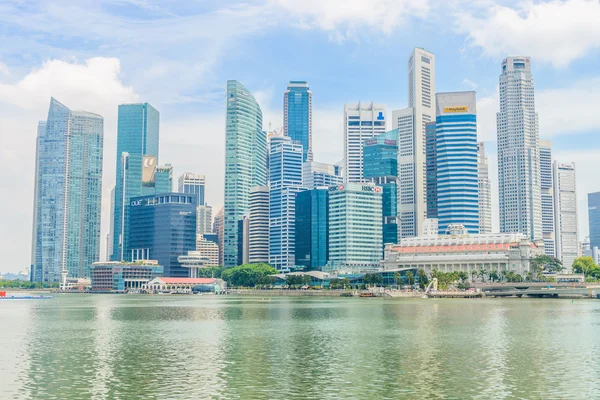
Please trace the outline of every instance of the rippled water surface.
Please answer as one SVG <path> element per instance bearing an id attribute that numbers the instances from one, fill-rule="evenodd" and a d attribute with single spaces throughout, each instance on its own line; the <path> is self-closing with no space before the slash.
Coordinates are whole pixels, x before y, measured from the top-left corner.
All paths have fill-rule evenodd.
<path id="1" fill-rule="evenodd" d="M 589 300 L 562 300 L 492 299 L 476 300 L 305 298 L 258 298 L 187 296 L 63 295 L 47 301 L 0 301 L 0 399 L 143 399 L 192 398 L 239 399 L 327 399 L 470 398 L 489 399 L 516 398 L 535 399 L 576 398 L 587 399 L 600 398 L 600 302 Z"/>

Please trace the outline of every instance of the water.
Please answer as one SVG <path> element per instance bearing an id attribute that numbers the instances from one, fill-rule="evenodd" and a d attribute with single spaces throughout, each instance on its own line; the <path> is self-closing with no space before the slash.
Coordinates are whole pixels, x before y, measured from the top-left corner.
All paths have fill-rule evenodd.
<path id="1" fill-rule="evenodd" d="M 0 399 L 150 399 L 183 398 L 248 399 L 409 399 L 520 398 L 533 399 L 578 398 L 585 399 L 600 398 L 600 302 L 589 300 L 557 300 L 491 299 L 477 300 L 305 298 L 258 298 L 187 296 L 60 295 L 51 300 L 8 300 L 0 302 Z"/>

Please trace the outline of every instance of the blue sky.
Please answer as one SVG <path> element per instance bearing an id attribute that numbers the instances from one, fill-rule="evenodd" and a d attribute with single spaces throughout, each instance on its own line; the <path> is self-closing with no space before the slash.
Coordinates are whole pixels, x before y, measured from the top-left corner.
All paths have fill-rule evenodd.
<path id="1" fill-rule="evenodd" d="M 495 113 L 498 108 L 497 86 L 501 60 L 508 55 L 532 56 L 541 139 L 553 139 L 555 159 L 577 162 L 580 234 L 588 234 L 586 192 L 600 190 L 600 180 L 596 179 L 600 148 L 600 2 L 593 0 L 498 2 L 483 0 L 344 0 L 168 1 L 130 0 L 30 1 L 4 0 L 0 6 L 0 171 L 6 202 L 0 211 L 0 242 L 5 244 L 3 272 L 23 270 L 29 263 L 36 121 L 45 119 L 50 95 L 72 108 L 96 112 L 105 117 L 105 140 L 103 196 L 103 240 L 108 230 L 109 193 L 114 183 L 117 104 L 125 102 L 148 101 L 161 111 L 161 163 L 173 163 L 176 175 L 187 171 L 207 174 L 208 201 L 219 208 L 223 195 L 225 80 L 238 79 L 255 94 L 263 110 L 265 126 L 281 127 L 283 94 L 289 80 L 307 80 L 313 92 L 314 155 L 318 161 L 335 162 L 342 158 L 342 123 L 344 103 L 373 100 L 387 105 L 388 112 L 407 105 L 407 59 L 414 46 L 423 47 L 436 54 L 436 91 L 477 90 L 479 135 L 488 148 L 494 185 L 496 180 Z"/>

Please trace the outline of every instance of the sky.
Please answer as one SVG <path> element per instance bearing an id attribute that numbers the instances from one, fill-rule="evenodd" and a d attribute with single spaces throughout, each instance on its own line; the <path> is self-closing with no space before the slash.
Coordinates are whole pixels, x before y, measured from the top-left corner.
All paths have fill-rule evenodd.
<path id="1" fill-rule="evenodd" d="M 149 0 L 3 0 L 0 5 L 0 178 L 3 198 L 0 210 L 0 247 L 2 251 L 2 272 L 19 272 L 30 265 L 36 127 L 39 120 L 46 120 L 51 95 L 73 110 L 84 110 L 104 115 L 104 143 L 101 256 L 105 255 L 110 209 L 110 191 L 115 182 L 117 104 L 147 101 L 160 111 L 160 162 L 174 165 L 174 179 L 184 171 L 207 175 L 207 201 L 218 210 L 223 204 L 225 135 L 225 81 L 236 78 L 254 94 L 263 110 L 264 129 L 282 127 L 283 94 L 290 80 L 307 80 L 313 93 L 313 148 L 316 161 L 336 163 L 343 157 L 343 104 L 373 101 L 386 104 L 388 112 L 408 106 L 407 63 L 413 47 L 422 47 L 436 54 L 436 92 L 468 90 L 477 91 L 478 137 L 486 143 L 493 189 L 494 223 L 498 227 L 496 139 L 495 113 L 499 110 L 498 81 L 502 59 L 510 55 L 531 55 L 541 139 L 553 140 L 553 159 L 576 163 L 580 240 L 588 234 L 587 193 L 600 190 L 600 179 L 596 178 L 600 156 L 600 6 L 599 0 L 531 1 L 449 0 L 222 0 L 153 1 Z"/>

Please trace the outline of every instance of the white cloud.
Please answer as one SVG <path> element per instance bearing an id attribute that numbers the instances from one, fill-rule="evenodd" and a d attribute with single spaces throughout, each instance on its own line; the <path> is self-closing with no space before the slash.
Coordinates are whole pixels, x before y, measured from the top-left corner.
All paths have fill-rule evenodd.
<path id="1" fill-rule="evenodd" d="M 492 57 L 503 57 L 507 55 L 530 55 L 537 61 L 552 63 L 555 67 L 566 67 L 573 61 L 600 47 L 600 3 L 596 0 L 570 0 L 562 1 L 555 0 L 538 2 L 528 1 L 521 2 L 516 7 L 493 5 L 486 11 L 477 15 L 465 13 L 465 6 L 470 3 L 463 4 L 456 14 L 460 25 L 458 31 L 467 33 L 469 46 L 481 48 L 484 53 Z"/>
<path id="2" fill-rule="evenodd" d="M 46 119 L 50 97 L 53 96 L 70 108 L 76 110 L 84 110 L 98 113 L 104 117 L 103 209 L 103 234 L 107 232 L 110 203 L 109 193 L 114 184 L 116 143 L 117 104 L 138 101 L 138 95 L 129 87 L 124 86 L 119 79 L 120 65 L 118 58 L 91 58 L 82 63 L 53 60 L 45 62 L 40 68 L 35 69 L 18 81 L 10 83 L 0 81 L 0 165 L 0 178 L 3 182 L 3 192 L 11 194 L 4 197 L 3 206 L 0 210 L 0 243 L 11 244 L 4 247 L 5 265 L 9 265 L 16 270 L 21 270 L 28 266 L 28 255 L 30 250 L 35 152 L 35 142 L 37 122 Z"/>

